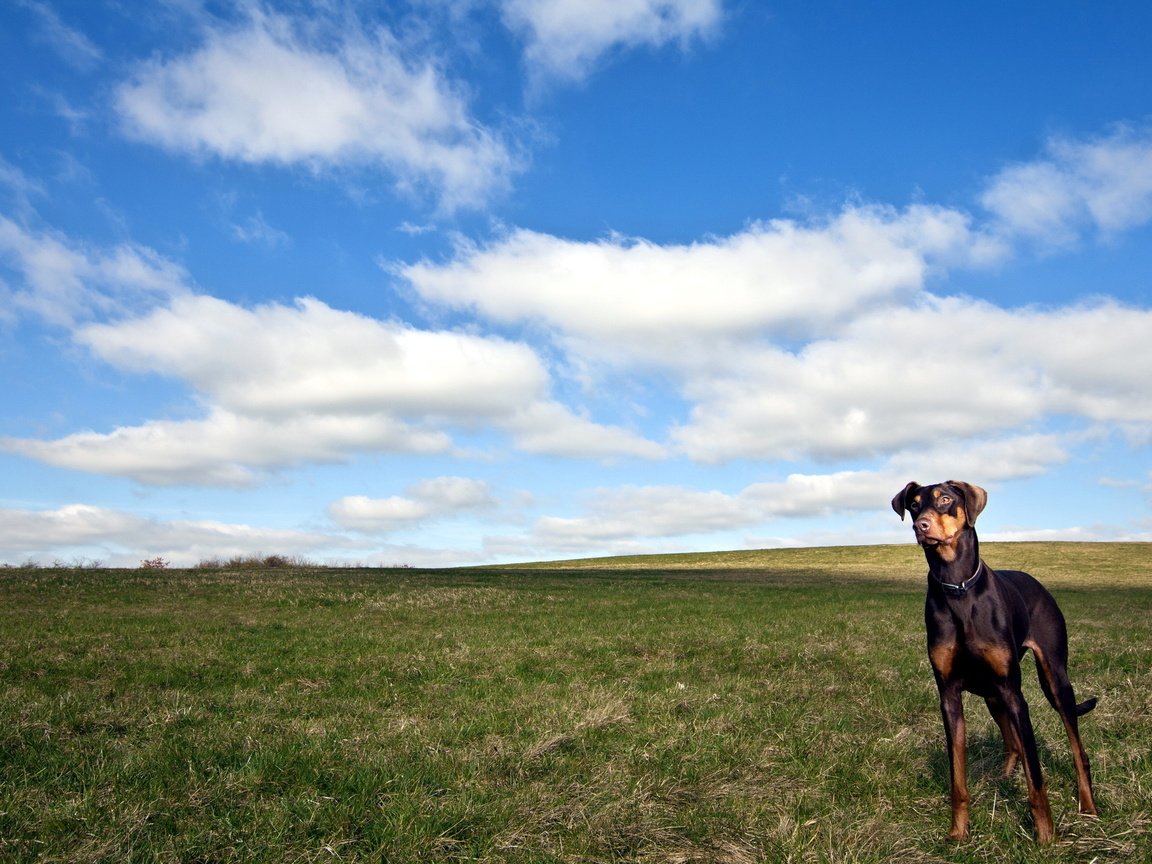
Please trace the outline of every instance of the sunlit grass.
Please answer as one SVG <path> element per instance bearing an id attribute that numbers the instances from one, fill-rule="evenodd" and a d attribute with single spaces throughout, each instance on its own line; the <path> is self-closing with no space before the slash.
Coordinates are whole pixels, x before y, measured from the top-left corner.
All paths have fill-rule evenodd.
<path id="1" fill-rule="evenodd" d="M 1056 589 L 1072 629 L 1072 677 L 1080 696 L 1100 695 L 1100 707 L 1083 721 L 1102 813 L 1096 821 L 1076 814 L 1073 773 L 1063 733 L 1032 680 L 1027 681 L 1060 839 L 1053 849 L 1034 846 L 1021 779 L 1000 780 L 1000 740 L 977 700 L 970 700 L 973 840 L 958 846 L 947 842 L 946 766 L 934 689 L 923 653 L 922 561 L 916 548 L 876 547 L 581 562 L 572 569 L 480 569 L 463 571 L 254 569 L 187 571 L 10 570 L 0 573 L 0 861 L 341 861 L 674 862 L 1089 861 L 1145 860 L 1152 837 L 1152 589 L 1140 546 L 988 544 L 985 557 L 1004 566 L 1030 567 Z"/>

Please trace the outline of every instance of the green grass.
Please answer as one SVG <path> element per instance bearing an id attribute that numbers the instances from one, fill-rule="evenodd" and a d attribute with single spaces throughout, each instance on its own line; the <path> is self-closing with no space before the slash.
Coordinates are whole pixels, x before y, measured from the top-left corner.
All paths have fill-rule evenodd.
<path id="1" fill-rule="evenodd" d="M 455 571 L 258 569 L 189 571 L 0 570 L 0 861 L 344 862 L 1095 862 L 1152 860 L 1152 585 L 1142 544 L 986 544 L 990 564 L 1029 568 L 1053 588 L 1071 624 L 1073 680 L 1080 698 L 1102 697 L 1082 726 L 1095 773 L 1100 819 L 1078 816 L 1066 739 L 1030 673 L 1026 691 L 1037 727 L 1060 842 L 1043 850 L 1034 844 L 1021 778 L 1000 780 L 1001 743 L 979 700 L 969 699 L 973 834 L 963 845 L 948 843 L 947 764 L 922 629 L 923 560 L 915 546 L 650 557 Z"/>

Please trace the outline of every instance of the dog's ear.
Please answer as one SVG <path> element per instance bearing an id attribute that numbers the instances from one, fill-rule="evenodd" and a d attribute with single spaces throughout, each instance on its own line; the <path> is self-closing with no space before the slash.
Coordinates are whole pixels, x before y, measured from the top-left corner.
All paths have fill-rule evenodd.
<path id="1" fill-rule="evenodd" d="M 911 481 L 892 499 L 891 504 L 893 509 L 900 517 L 903 522 L 904 516 L 907 507 L 907 500 L 912 493 L 920 488 L 919 484 L 915 481 Z"/>
<path id="2" fill-rule="evenodd" d="M 963 494 L 965 511 L 969 525 L 974 525 L 978 516 L 986 506 L 987 500 L 987 492 L 981 487 L 962 481 L 948 480 L 947 484 L 957 489 Z"/>

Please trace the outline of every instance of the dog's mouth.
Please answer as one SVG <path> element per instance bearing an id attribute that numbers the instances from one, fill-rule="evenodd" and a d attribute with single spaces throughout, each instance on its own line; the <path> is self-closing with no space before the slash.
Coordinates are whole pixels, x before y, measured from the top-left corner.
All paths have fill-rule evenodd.
<path id="1" fill-rule="evenodd" d="M 950 546 L 955 544 L 958 535 L 939 537 L 917 532 L 917 540 L 920 545 L 933 547 L 942 545 L 946 546 Z"/>

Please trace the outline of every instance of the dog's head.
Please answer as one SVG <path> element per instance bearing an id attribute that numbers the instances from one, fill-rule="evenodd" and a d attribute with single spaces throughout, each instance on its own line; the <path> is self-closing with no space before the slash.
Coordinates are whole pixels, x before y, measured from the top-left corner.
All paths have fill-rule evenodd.
<path id="1" fill-rule="evenodd" d="M 917 543 L 925 547 L 943 546 L 952 547 L 964 530 L 974 526 L 987 501 L 987 492 L 982 488 L 966 482 L 950 480 L 927 486 L 922 486 L 915 482 L 910 482 L 892 500 L 892 507 L 903 521 L 905 510 L 911 515 Z"/>

